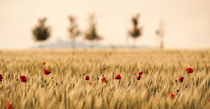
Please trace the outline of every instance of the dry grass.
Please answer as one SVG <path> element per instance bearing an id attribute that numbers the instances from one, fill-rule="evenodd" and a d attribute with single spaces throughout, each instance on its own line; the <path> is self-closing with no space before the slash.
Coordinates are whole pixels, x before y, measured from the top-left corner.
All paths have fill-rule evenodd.
<path id="1" fill-rule="evenodd" d="M 155 108 L 166 109 L 170 108 L 185 109 L 205 109 L 210 108 L 210 89 L 210 50 L 167 50 L 163 51 L 159 50 L 110 50 L 103 51 L 97 50 L 78 50 L 74 51 L 66 50 L 39 50 L 28 51 L 0 51 L 0 74 L 3 74 L 3 80 L 0 84 L 0 108 L 6 109 L 7 103 L 12 103 L 16 109 L 63 109 L 67 108 L 76 109 L 101 108 L 105 109 L 130 108 L 134 109 Z M 26 84 L 20 81 L 20 75 L 26 75 L 28 80 Z M 139 71 L 144 72 L 142 79 L 138 81 L 135 79 Z M 191 74 L 186 73 L 186 67 L 192 67 L 195 71 Z M 46 76 L 43 72 L 44 68 L 51 70 L 51 74 Z M 102 74 L 108 79 L 108 83 L 101 83 Z M 183 84 L 174 80 L 178 80 L 181 75 L 185 77 Z M 169 92 L 175 94 L 175 99 L 171 99 L 167 96 Z M 118 74 L 122 75 L 122 80 L 114 80 L 114 78 Z M 90 80 L 86 81 L 83 74 L 90 76 Z M 43 61 L 47 62 L 45 66 L 40 65 Z M 93 85 L 88 84 L 92 81 Z"/>

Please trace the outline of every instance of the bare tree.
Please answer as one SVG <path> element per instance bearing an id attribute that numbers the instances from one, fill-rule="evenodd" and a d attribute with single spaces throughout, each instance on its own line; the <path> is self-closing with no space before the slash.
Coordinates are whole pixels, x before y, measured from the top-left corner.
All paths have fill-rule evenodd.
<path id="1" fill-rule="evenodd" d="M 75 48 L 75 40 L 80 34 L 81 33 L 78 27 L 78 25 L 76 21 L 76 17 L 72 16 L 69 16 L 70 27 L 68 29 L 69 34 L 72 41 L 72 48 Z"/>
<path id="2" fill-rule="evenodd" d="M 142 29 L 144 28 L 140 27 L 139 26 L 139 19 L 140 15 L 138 14 L 134 15 L 131 19 L 132 23 L 132 28 L 133 29 L 129 30 L 129 34 L 134 40 L 134 41 L 139 37 L 142 35 Z M 135 43 L 133 43 L 134 48 L 135 47 Z"/>
<path id="3" fill-rule="evenodd" d="M 164 33 L 164 25 L 163 21 L 160 21 L 160 23 L 158 29 L 156 31 L 157 39 L 159 44 L 159 48 L 162 49 L 164 48 L 164 39 L 163 41 Z"/>
<path id="4" fill-rule="evenodd" d="M 50 39 L 50 28 L 47 26 L 46 25 L 47 18 L 43 17 L 45 18 L 41 18 L 38 20 L 38 24 L 39 25 L 35 26 L 35 29 L 34 27 L 32 31 L 33 37 L 35 40 L 36 41 L 41 42 L 47 40 L 49 37 Z"/>
<path id="5" fill-rule="evenodd" d="M 88 19 L 89 25 L 88 29 L 87 30 L 85 33 L 85 39 L 90 41 L 91 43 L 90 47 L 92 48 L 93 46 L 93 42 L 99 40 L 103 39 L 102 38 L 98 33 L 96 28 L 97 24 L 95 15 L 93 14 L 91 14 Z"/>

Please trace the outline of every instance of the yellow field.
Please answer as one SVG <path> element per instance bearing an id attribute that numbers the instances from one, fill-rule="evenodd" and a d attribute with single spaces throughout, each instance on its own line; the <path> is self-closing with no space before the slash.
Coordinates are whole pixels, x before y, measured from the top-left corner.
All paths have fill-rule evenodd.
<path id="1" fill-rule="evenodd" d="M 12 104 L 15 109 L 79 109 L 81 108 L 86 109 L 92 108 L 113 109 L 123 108 L 136 109 L 158 109 L 156 108 L 165 109 L 171 108 L 184 109 L 210 109 L 210 50 L 104 50 L 77 50 L 73 51 L 67 50 L 31 50 L 23 51 L 0 51 L 0 72 L 3 76 L 3 80 L 0 83 L 0 109 L 7 109 L 8 104 Z M 28 78 L 26 84 L 20 81 L 20 75 L 24 75 Z M 190 75 L 186 71 L 187 66 L 193 68 L 194 72 Z M 142 78 L 138 81 L 136 77 L 141 70 L 143 73 Z M 107 78 L 108 83 L 104 83 L 101 81 L 102 75 Z M 44 69 L 50 70 L 52 74 L 44 75 Z M 123 77 L 121 80 L 114 79 L 114 77 L 119 74 Z M 180 76 L 184 76 L 183 84 L 178 80 Z M 170 93 L 176 94 L 174 99 L 167 95 Z M 89 75 L 90 80 L 85 80 L 85 76 Z M 45 65 L 41 64 L 46 61 Z"/>

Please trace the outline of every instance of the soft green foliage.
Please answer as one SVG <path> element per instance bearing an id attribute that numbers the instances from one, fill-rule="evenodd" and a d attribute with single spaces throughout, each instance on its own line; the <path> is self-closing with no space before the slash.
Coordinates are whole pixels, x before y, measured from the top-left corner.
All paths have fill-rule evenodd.
<path id="1" fill-rule="evenodd" d="M 116 109 L 120 108 L 143 109 L 172 109 L 207 109 L 210 107 L 210 103 L 208 100 L 210 96 L 210 62 L 210 50 L 204 50 L 191 51 L 185 50 L 138 50 L 140 51 L 132 50 L 108 50 L 104 51 L 96 50 L 75 50 L 77 51 L 59 50 L 55 51 L 49 50 L 37 50 L 33 51 L 0 51 L 0 73 L 3 74 L 3 80 L 0 84 L 0 105 L 2 109 L 5 100 L 13 105 L 17 109 L 66 109 L 64 108 L 78 109 L 82 108 L 87 109 L 92 108 L 101 109 Z M 27 83 L 20 82 L 19 77 L 21 75 L 26 75 L 28 80 Z M 43 68 L 50 69 L 52 73 L 47 76 L 43 74 Z M 139 71 L 144 72 L 141 80 L 137 81 L 136 77 Z M 186 67 L 192 67 L 195 71 L 191 74 L 186 73 Z M 174 81 L 183 75 L 185 78 L 183 83 Z M 101 83 L 102 74 L 108 79 L 108 83 Z M 119 73 L 122 77 L 121 81 L 112 79 Z M 168 98 L 168 93 L 175 93 L 175 99 Z M 90 76 L 90 80 L 86 81 L 83 74 Z M 44 61 L 46 61 L 46 65 L 40 64 Z M 88 84 L 92 81 L 93 85 Z"/>
<path id="2" fill-rule="evenodd" d="M 41 18 L 41 20 L 40 18 L 38 22 L 40 23 L 34 28 L 33 29 L 32 31 L 34 39 L 37 41 L 43 41 L 47 40 L 50 36 L 50 31 L 49 27 L 46 26 L 46 24 L 47 18 Z"/>
<path id="3" fill-rule="evenodd" d="M 132 28 L 129 32 L 129 35 L 133 38 L 135 39 L 142 35 L 142 27 L 139 27 L 139 14 L 136 14 L 136 15 L 132 17 L 131 22 L 132 20 Z"/>
<path id="4" fill-rule="evenodd" d="M 69 18 L 70 26 L 68 30 L 70 35 L 71 40 L 72 39 L 76 39 L 75 38 L 80 35 L 80 31 L 78 27 L 78 24 L 76 22 L 76 17 L 72 16 L 69 16 Z"/>
<path id="5" fill-rule="evenodd" d="M 85 39 L 90 40 L 88 41 L 99 40 L 101 39 L 101 36 L 98 35 L 96 27 L 97 23 L 96 22 L 96 18 L 94 14 L 92 14 L 90 15 L 88 21 L 89 19 L 88 23 L 89 21 L 89 27 L 87 31 L 85 33 Z"/>
<path id="6" fill-rule="evenodd" d="M 69 16 L 70 27 L 68 29 L 69 34 L 72 41 L 72 48 L 75 48 L 75 38 L 77 38 L 81 33 L 79 29 L 78 25 L 76 21 L 76 17 L 72 16 Z"/>

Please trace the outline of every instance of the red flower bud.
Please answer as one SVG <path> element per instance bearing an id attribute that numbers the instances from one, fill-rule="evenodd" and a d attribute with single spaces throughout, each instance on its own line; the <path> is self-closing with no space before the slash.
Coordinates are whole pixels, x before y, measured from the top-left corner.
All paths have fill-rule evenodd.
<path id="1" fill-rule="evenodd" d="M 42 64 L 43 65 L 47 64 L 46 63 L 45 60 Z"/>
<path id="2" fill-rule="evenodd" d="M 174 99 L 175 99 L 175 94 L 169 93 L 168 96 L 169 98 Z"/>

